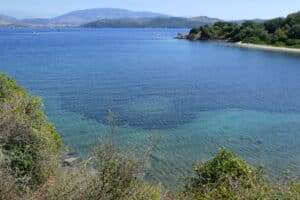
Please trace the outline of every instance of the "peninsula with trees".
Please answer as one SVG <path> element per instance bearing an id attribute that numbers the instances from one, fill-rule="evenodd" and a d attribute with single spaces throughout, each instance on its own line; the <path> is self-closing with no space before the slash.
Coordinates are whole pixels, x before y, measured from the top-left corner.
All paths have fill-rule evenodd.
<path id="1" fill-rule="evenodd" d="M 278 47 L 282 49 L 286 49 L 291 48 L 298 50 L 300 49 L 300 10 L 299 12 L 290 14 L 285 18 L 280 17 L 269 20 L 263 22 L 249 21 L 245 21 L 241 23 L 227 22 L 217 22 L 210 26 L 206 25 L 200 27 L 192 28 L 189 33 L 185 35 L 179 34 L 177 38 L 182 39 L 208 41 L 223 41 L 227 42 L 236 43 L 243 46 L 256 47 L 269 46 Z"/>

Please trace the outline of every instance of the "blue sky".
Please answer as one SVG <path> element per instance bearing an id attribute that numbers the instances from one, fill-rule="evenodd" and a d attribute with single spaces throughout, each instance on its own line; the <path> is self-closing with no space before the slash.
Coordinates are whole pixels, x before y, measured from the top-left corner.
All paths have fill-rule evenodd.
<path id="1" fill-rule="evenodd" d="M 14 16 L 19 18 L 28 17 L 52 17 L 74 10 L 92 8 L 110 7 L 115 8 L 124 8 L 139 11 L 153 11 L 178 16 L 198 16 L 203 15 L 225 19 L 240 19 L 263 18 L 270 18 L 280 16 L 284 16 L 292 12 L 300 10 L 300 0 L 0 0 L 0 13 Z"/>

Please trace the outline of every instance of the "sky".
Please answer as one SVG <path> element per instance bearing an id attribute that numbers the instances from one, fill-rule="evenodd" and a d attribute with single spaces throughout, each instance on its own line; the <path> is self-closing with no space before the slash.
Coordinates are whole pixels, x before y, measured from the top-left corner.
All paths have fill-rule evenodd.
<path id="1" fill-rule="evenodd" d="M 137 11 L 149 11 L 158 12 L 175 16 L 204 16 L 215 17 L 227 20 L 238 19 L 252 19 L 256 18 L 267 19 L 281 16 L 285 16 L 292 12 L 300 11 L 300 0 L 0 0 L 0 14 L 8 15 L 19 18 L 29 18 L 33 17 L 46 18 L 57 16 L 74 10 L 79 10 L 91 8 L 122 8 Z"/>

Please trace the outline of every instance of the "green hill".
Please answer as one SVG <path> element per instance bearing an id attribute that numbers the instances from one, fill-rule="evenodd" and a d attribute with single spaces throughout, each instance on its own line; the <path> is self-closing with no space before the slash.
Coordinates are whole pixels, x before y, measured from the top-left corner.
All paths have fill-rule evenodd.
<path id="1" fill-rule="evenodd" d="M 74 11 L 57 17 L 51 19 L 52 24 L 53 23 L 57 23 L 74 24 L 76 25 L 83 24 L 102 19 L 131 19 L 148 18 L 163 17 L 167 17 L 167 15 L 151 12 L 140 12 L 132 11 L 124 9 L 110 8 L 96 8 L 92 9 Z"/>
<path id="2" fill-rule="evenodd" d="M 286 18 L 277 18 L 269 20 L 264 21 L 263 23 L 259 23 L 254 21 L 246 21 L 241 24 L 226 22 L 218 22 L 211 26 L 203 26 L 196 28 L 191 29 L 188 35 L 178 37 L 193 40 L 221 40 L 229 42 L 238 42 L 258 44 L 278 46 L 283 47 L 300 48 L 300 12 L 299 12 L 288 15 Z"/>
<path id="3" fill-rule="evenodd" d="M 104 19 L 96 21 L 84 25 L 81 27 L 94 28 L 148 28 L 189 28 L 197 26 L 201 26 L 207 24 L 212 24 L 217 21 L 221 21 L 219 20 L 214 18 L 202 17 L 194 18 L 172 17 L 155 17 L 157 18 L 153 18 L 131 19 Z"/>

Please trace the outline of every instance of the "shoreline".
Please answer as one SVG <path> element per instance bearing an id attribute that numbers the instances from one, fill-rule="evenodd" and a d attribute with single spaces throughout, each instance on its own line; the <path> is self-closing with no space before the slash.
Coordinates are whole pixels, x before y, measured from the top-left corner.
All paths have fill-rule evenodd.
<path id="1" fill-rule="evenodd" d="M 232 43 L 235 44 L 237 46 L 245 48 L 255 49 L 264 50 L 280 52 L 295 53 L 300 54 L 300 49 L 297 49 L 285 47 L 278 47 L 267 45 L 262 45 L 247 43 L 238 42 L 236 43 Z"/>
<path id="2" fill-rule="evenodd" d="M 298 48 L 280 47 L 273 46 L 269 45 L 264 45 L 248 43 L 238 42 L 231 42 L 220 40 L 208 40 L 206 41 L 221 42 L 231 44 L 242 48 L 255 49 L 269 51 L 282 52 L 291 53 L 300 54 L 300 47 L 298 50 Z M 197 41 L 198 40 L 197 37 L 193 38 L 190 38 L 188 34 L 178 34 L 176 38 L 176 39 L 183 40 Z"/>

